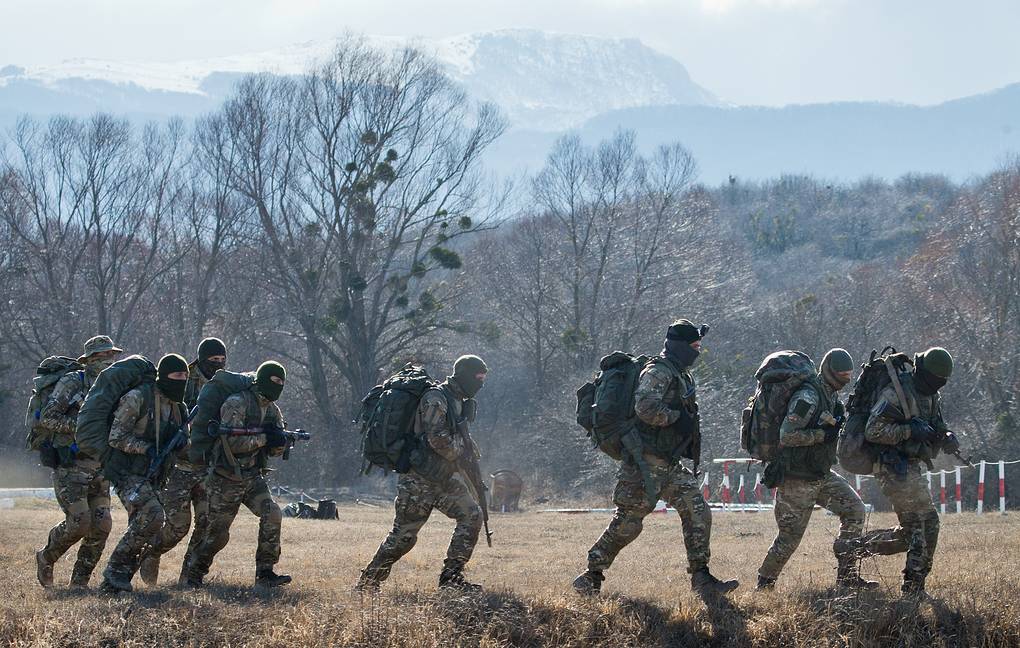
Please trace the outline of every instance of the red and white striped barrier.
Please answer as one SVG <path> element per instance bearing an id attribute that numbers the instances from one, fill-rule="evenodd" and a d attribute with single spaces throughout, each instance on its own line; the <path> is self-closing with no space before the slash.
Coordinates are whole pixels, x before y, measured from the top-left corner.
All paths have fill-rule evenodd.
<path id="1" fill-rule="evenodd" d="M 946 471 L 941 469 L 940 474 L 940 510 L 941 514 L 946 515 Z"/>
<path id="2" fill-rule="evenodd" d="M 983 513 L 983 507 L 985 491 L 985 472 L 986 464 L 985 460 L 981 460 L 979 467 L 979 479 L 977 493 L 977 507 L 976 512 L 979 514 Z"/>

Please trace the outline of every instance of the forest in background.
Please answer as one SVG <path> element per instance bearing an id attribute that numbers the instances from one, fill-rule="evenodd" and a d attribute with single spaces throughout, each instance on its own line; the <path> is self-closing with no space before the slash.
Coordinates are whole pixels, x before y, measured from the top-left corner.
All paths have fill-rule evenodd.
<path id="1" fill-rule="evenodd" d="M 280 481 L 297 486 L 360 485 L 359 429 L 353 423 L 362 394 L 408 361 L 423 363 L 440 378 L 462 352 L 482 355 L 491 369 L 473 432 L 483 452 L 483 468 L 518 470 L 532 492 L 581 497 L 607 488 L 614 463 L 593 450 L 574 420 L 574 391 L 612 349 L 656 354 L 668 323 L 680 316 L 712 326 L 698 366 L 704 461 L 737 454 L 738 415 L 754 386 L 753 373 L 765 354 L 784 348 L 803 349 L 817 359 L 831 346 L 845 346 L 858 360 L 889 343 L 909 353 L 940 344 L 955 354 L 957 369 L 944 391 L 946 420 L 961 436 L 965 454 L 992 459 L 1020 457 L 1017 432 L 1020 344 L 1020 161 L 1007 161 L 995 172 L 959 185 L 934 174 L 840 182 L 797 176 L 705 187 L 683 142 L 664 143 L 651 154 L 640 153 L 633 132 L 621 131 L 592 147 L 569 135 L 556 142 L 540 172 L 510 184 L 486 174 L 484 154 L 506 127 L 494 106 L 470 102 L 431 59 L 412 49 L 383 54 L 353 39 L 303 77 L 248 76 L 219 111 L 200 119 L 139 126 L 111 115 L 20 121 L 0 146 L 0 394 L 8 415 L 0 429 L 5 464 L 34 459 L 22 449 L 29 380 L 39 359 L 50 354 L 77 355 L 88 336 L 107 333 L 125 350 L 155 359 L 172 350 L 193 359 L 199 339 L 215 334 L 228 344 L 228 369 L 250 370 L 269 357 L 285 363 L 290 379 L 280 403 L 289 422 L 317 433 L 278 473 Z"/>

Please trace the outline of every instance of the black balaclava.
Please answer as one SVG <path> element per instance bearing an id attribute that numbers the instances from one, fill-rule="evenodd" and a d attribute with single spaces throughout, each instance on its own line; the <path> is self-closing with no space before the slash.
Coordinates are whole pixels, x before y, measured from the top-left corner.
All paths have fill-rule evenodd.
<path id="1" fill-rule="evenodd" d="M 179 372 L 188 373 L 188 365 L 186 360 L 178 354 L 167 354 L 160 359 L 157 366 L 157 375 L 156 386 L 165 397 L 176 403 L 183 402 L 188 379 L 170 379 L 168 374 Z"/>
<path id="2" fill-rule="evenodd" d="M 694 342 L 702 339 L 708 330 L 708 325 L 697 327 L 691 321 L 684 319 L 679 319 L 668 328 L 662 353 L 664 357 L 677 364 L 682 370 L 694 365 L 701 352 L 689 346 Z"/>
<path id="3" fill-rule="evenodd" d="M 212 362 L 208 359 L 213 356 L 221 355 L 226 356 L 226 348 L 224 344 L 220 339 L 213 337 L 209 337 L 202 340 L 198 347 L 198 355 L 197 364 L 206 379 L 210 379 L 217 371 L 225 368 L 225 362 Z"/>
<path id="4" fill-rule="evenodd" d="M 940 347 L 935 347 L 915 355 L 913 376 L 915 387 L 922 395 L 929 396 L 933 395 L 946 384 L 953 370 L 953 360 L 948 351 Z"/>
<path id="5" fill-rule="evenodd" d="M 260 395 L 271 401 L 276 401 L 280 396 L 283 390 L 286 377 L 286 371 L 282 365 L 274 361 L 266 361 L 260 365 L 256 373 L 256 379 L 255 383 L 256 389 Z M 282 382 L 277 382 L 273 380 L 274 376 Z"/>
<path id="6" fill-rule="evenodd" d="M 454 383 L 457 389 L 468 399 L 473 398 L 484 385 L 484 381 L 477 378 L 477 374 L 486 374 L 488 370 L 487 366 L 480 357 L 473 355 L 465 355 L 458 358 L 455 363 L 453 375 L 448 377 L 448 381 Z"/>

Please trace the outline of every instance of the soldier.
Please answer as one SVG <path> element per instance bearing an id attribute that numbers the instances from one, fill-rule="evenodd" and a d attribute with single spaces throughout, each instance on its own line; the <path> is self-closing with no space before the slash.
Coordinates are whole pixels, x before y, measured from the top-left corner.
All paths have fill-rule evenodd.
<path id="1" fill-rule="evenodd" d="M 393 528 L 361 575 L 356 587 L 357 591 L 376 591 L 389 574 L 393 565 L 415 546 L 419 532 L 435 508 L 457 522 L 439 578 L 439 588 L 478 593 L 481 587 L 464 579 L 463 571 L 472 554 L 482 526 L 482 515 L 479 505 L 456 473 L 456 462 L 467 453 L 472 453 L 477 461 L 479 451 L 468 431 L 467 423 L 474 420 L 475 403 L 474 397 L 483 386 L 488 368 L 481 358 L 466 354 L 455 361 L 453 374 L 441 384 L 426 391 L 420 400 L 414 422 L 415 434 L 420 441 L 419 447 L 412 453 L 410 472 L 399 475 Z"/>
<path id="2" fill-rule="evenodd" d="M 53 472 L 54 492 L 66 519 L 50 530 L 46 546 L 36 553 L 37 577 L 43 588 L 53 585 L 53 564 L 76 542 L 81 541 L 69 584 L 73 588 L 87 588 L 92 573 L 99 560 L 112 527 L 108 481 L 101 475 L 99 462 L 87 457 L 78 457 L 74 451 L 74 435 L 78 410 L 99 373 L 111 364 L 122 351 L 114 345 L 109 336 L 94 336 L 85 343 L 83 354 L 76 360 L 84 365 L 84 370 L 67 373 L 57 382 L 41 414 L 40 421 L 53 435 L 52 444 L 59 455 L 59 465 Z"/>
<path id="3" fill-rule="evenodd" d="M 281 455 L 289 443 L 284 431 L 285 424 L 281 411 L 275 402 L 281 395 L 286 379 L 285 368 L 277 362 L 268 361 L 259 366 L 253 386 L 227 397 L 220 410 L 220 436 L 213 450 L 209 475 L 205 484 L 209 506 L 207 531 L 184 566 L 185 582 L 190 587 L 201 587 L 215 556 L 228 543 L 230 527 L 242 503 L 259 518 L 258 544 L 255 557 L 256 566 L 255 585 L 259 587 L 278 587 L 291 582 L 291 576 L 274 573 L 274 567 L 280 558 L 282 511 L 274 501 L 264 478 L 268 457 Z"/>
<path id="4" fill-rule="evenodd" d="M 952 454 L 959 453 L 959 442 L 943 421 L 939 391 L 947 382 L 953 370 L 953 359 L 948 351 L 937 346 L 915 355 L 913 371 L 899 373 L 897 381 L 887 386 L 877 398 L 865 430 L 865 439 L 880 448 L 875 475 L 883 493 L 893 507 L 899 521 L 899 527 L 867 533 L 862 542 L 862 552 L 884 555 L 906 552 L 906 563 L 903 573 L 902 592 L 912 596 L 925 596 L 925 578 L 930 572 L 939 534 L 940 519 L 930 496 L 923 462 L 930 462 L 940 450 Z"/>
<path id="5" fill-rule="evenodd" d="M 177 454 L 166 484 L 160 495 L 166 517 L 165 524 L 144 552 L 138 574 L 147 585 L 153 586 L 157 584 L 161 556 L 171 550 L 188 534 L 192 521 L 191 508 L 194 508 L 195 527 L 188 545 L 178 582 L 182 585 L 186 580 L 184 566 L 192 557 L 207 528 L 208 502 L 204 488 L 207 467 L 191 462 L 188 457 L 188 451 L 186 447 Z M 198 359 L 189 365 L 189 377 L 183 401 L 189 410 L 195 407 L 199 393 L 204 385 L 218 370 L 226 368 L 226 347 L 218 338 L 210 337 L 202 340 L 198 347 Z"/>
<path id="6" fill-rule="evenodd" d="M 837 585 L 854 588 L 873 588 L 879 586 L 877 582 L 862 580 L 859 571 L 859 562 L 849 549 L 850 541 L 859 540 L 865 520 L 865 507 L 860 498 L 847 481 L 830 469 L 836 462 L 836 446 L 840 424 L 846 414 L 838 392 L 851 381 L 854 361 L 847 351 L 837 348 L 826 353 L 821 362 L 818 383 L 806 382 L 790 398 L 786 417 L 779 430 L 779 458 L 765 466 L 765 486 L 777 488 L 774 512 L 778 529 L 778 533 L 758 572 L 757 590 L 771 589 L 784 566 L 798 547 L 816 503 L 840 517 L 840 534 L 833 546 L 837 561 Z"/>
<path id="7" fill-rule="evenodd" d="M 647 364 L 640 374 L 634 398 L 645 463 L 656 488 L 657 496 L 676 508 L 681 518 L 692 588 L 702 594 L 730 592 L 738 586 L 738 580 L 721 581 L 711 574 L 708 568 L 710 553 L 711 512 L 700 491 L 694 474 L 680 463 L 680 457 L 698 454 L 692 449 L 700 435 L 695 382 L 690 370 L 700 354 L 701 340 L 709 327 L 699 327 L 682 318 L 668 327 L 663 352 Z M 631 456 L 625 456 L 619 471 L 614 497 L 616 512 L 609 525 L 588 553 L 588 568 L 574 580 L 573 587 L 582 595 L 596 594 L 601 590 L 604 574 L 620 551 L 640 534 L 645 516 L 652 512 L 655 504 L 646 493 L 642 471 Z"/>
<path id="8" fill-rule="evenodd" d="M 109 434 L 110 455 L 104 468 L 129 516 L 127 529 L 111 555 L 104 573 L 103 590 L 109 592 L 132 591 L 131 581 L 139 565 L 140 556 L 147 543 L 163 526 L 165 518 L 164 510 L 157 494 L 167 471 L 151 480 L 145 477 L 153 459 L 167 444 L 174 442 L 178 430 L 185 425 L 187 415 L 182 403 L 188 377 L 186 360 L 177 354 L 167 354 L 158 361 L 155 386 L 144 384 L 129 391 L 121 397 L 114 412 Z M 170 452 L 186 447 L 186 435 Z"/>

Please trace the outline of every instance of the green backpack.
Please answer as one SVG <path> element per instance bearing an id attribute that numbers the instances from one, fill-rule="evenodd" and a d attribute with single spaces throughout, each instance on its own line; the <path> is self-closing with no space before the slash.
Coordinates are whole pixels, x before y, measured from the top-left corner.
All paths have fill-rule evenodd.
<path id="1" fill-rule="evenodd" d="M 87 395 L 79 411 L 75 435 L 75 440 L 78 452 L 105 464 L 110 452 L 108 441 L 110 428 L 118 402 L 129 391 L 141 385 L 149 385 L 154 387 L 157 373 L 154 364 L 142 355 L 133 355 L 116 362 L 100 373 Z"/>
<path id="2" fill-rule="evenodd" d="M 414 418 L 421 398 L 427 390 L 438 385 L 429 375 L 423 367 L 408 364 L 380 385 L 375 386 L 362 400 L 362 406 L 359 418 L 362 424 L 362 453 L 364 460 L 363 472 L 367 474 L 374 465 L 386 471 L 405 473 L 411 469 L 411 453 L 418 444 L 414 432 Z"/>
<path id="3" fill-rule="evenodd" d="M 255 372 L 236 373 L 220 369 L 201 389 L 195 407 L 191 413 L 189 460 L 197 464 L 207 464 L 218 436 L 208 432 L 210 425 L 219 425 L 220 413 L 223 404 L 230 396 L 248 389 L 255 383 Z"/>
<path id="4" fill-rule="evenodd" d="M 54 388 L 61 378 L 70 372 L 77 371 L 83 388 L 85 384 L 83 368 L 75 359 L 63 356 L 51 356 L 46 358 L 38 365 L 33 382 L 33 390 L 29 400 L 25 423 L 27 429 L 26 446 L 29 450 L 35 451 L 42 450 L 52 442 L 52 435 L 40 425 L 42 411 L 46 405 Z"/>
<path id="5" fill-rule="evenodd" d="M 637 438 L 636 434 L 632 435 L 626 434 L 635 430 L 634 394 L 640 373 L 650 360 L 649 356 L 641 355 L 636 356 L 620 351 L 615 351 L 600 360 L 599 369 L 592 382 L 587 382 L 577 390 L 576 420 L 585 429 L 597 448 L 615 460 L 621 460 L 625 452 L 630 451 L 630 441 Z"/>
<path id="6" fill-rule="evenodd" d="M 837 447 L 837 457 L 842 468 L 853 474 L 866 475 L 872 473 L 878 454 L 877 448 L 865 439 L 865 430 L 873 407 L 877 398 L 885 388 L 891 384 L 890 367 L 896 375 L 907 370 L 912 363 L 910 357 L 897 351 L 893 346 L 886 346 L 880 354 L 873 349 L 867 363 L 862 364 L 862 371 L 854 383 L 847 405 L 847 419 L 840 432 Z"/>
<path id="7" fill-rule="evenodd" d="M 757 384 L 755 393 L 742 413 L 740 436 L 740 446 L 754 459 L 767 462 L 775 460 L 779 453 L 779 430 L 786 416 L 790 399 L 805 383 L 810 383 L 824 396 L 815 366 L 809 356 L 799 351 L 778 351 L 766 357 L 755 373 Z"/>

